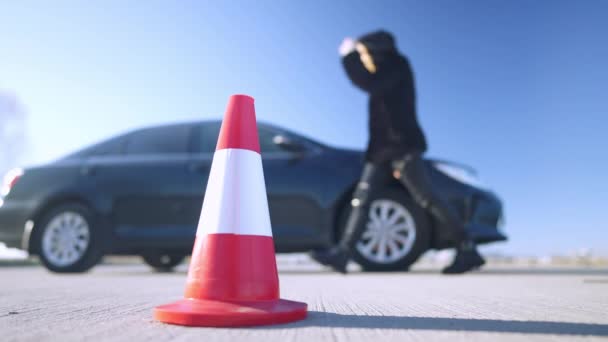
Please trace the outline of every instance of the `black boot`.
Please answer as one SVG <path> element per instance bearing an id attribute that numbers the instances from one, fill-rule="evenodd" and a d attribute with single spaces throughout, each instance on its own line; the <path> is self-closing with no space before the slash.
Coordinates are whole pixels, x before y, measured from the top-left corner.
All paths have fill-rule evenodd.
<path id="1" fill-rule="evenodd" d="M 347 274 L 347 265 L 350 258 L 349 253 L 343 249 L 339 247 L 333 247 L 327 250 L 313 251 L 310 256 L 316 261 L 322 265 L 329 266 L 334 270 L 343 274 Z"/>
<path id="2" fill-rule="evenodd" d="M 483 258 L 479 253 L 474 243 L 470 242 L 465 242 L 457 249 L 457 253 L 451 265 L 450 265 L 442 270 L 442 274 L 461 274 L 479 268 L 485 264 L 485 260 Z"/>

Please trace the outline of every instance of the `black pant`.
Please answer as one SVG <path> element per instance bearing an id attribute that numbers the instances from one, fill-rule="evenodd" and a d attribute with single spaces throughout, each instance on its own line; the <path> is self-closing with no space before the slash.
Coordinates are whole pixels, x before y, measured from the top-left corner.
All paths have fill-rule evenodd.
<path id="1" fill-rule="evenodd" d="M 432 185 L 424 162 L 420 153 L 412 153 L 405 155 L 402 159 L 381 163 L 366 163 L 360 180 L 357 186 L 351 203 L 352 209 L 343 235 L 338 246 L 346 251 L 352 251 L 364 230 L 371 202 L 376 192 L 386 185 L 393 176 L 393 172 L 397 171 L 401 175 L 398 179 L 410 193 L 417 204 L 431 213 L 444 226 L 452 227 L 454 239 L 458 245 L 468 239 L 462 221 L 450 206 L 437 194 Z"/>

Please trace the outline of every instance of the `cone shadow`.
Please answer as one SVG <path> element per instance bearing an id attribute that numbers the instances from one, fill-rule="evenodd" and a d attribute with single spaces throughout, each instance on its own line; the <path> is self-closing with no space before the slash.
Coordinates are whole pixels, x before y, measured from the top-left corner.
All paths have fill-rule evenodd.
<path id="1" fill-rule="evenodd" d="M 402 316 L 378 316 L 343 314 L 314 311 L 309 311 L 307 319 L 303 321 L 281 326 L 274 327 L 277 328 L 324 327 L 357 328 L 382 329 L 417 330 L 461 331 L 476 332 L 511 333 L 595 336 L 608 336 L 608 325 L 600 324 L 565 322 L 535 321 L 498 320 L 488 319 L 470 319 Z"/>

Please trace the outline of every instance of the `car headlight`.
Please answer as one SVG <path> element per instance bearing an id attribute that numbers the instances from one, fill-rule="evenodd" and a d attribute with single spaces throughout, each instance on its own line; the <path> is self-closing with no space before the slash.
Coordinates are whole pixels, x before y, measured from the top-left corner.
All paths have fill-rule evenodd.
<path id="1" fill-rule="evenodd" d="M 477 174 L 473 169 L 463 166 L 451 163 L 438 161 L 434 161 L 435 168 L 444 174 L 457 181 L 464 184 L 472 186 L 478 188 L 485 188 L 485 186 Z"/>
<path id="2" fill-rule="evenodd" d="M 16 184 L 19 179 L 24 173 L 23 169 L 19 168 L 16 168 L 11 170 L 5 175 L 3 180 L 2 185 L 0 188 L 0 198 L 5 197 L 10 191 L 12 187 Z"/>

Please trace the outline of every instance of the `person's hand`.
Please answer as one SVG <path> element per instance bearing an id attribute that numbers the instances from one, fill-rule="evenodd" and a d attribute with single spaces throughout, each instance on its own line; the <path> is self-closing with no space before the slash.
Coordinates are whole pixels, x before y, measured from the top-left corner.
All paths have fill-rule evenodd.
<path id="1" fill-rule="evenodd" d="M 402 179 L 401 178 L 401 174 L 402 175 L 401 171 L 397 169 L 393 170 L 393 177 L 398 180 Z"/>
<path id="2" fill-rule="evenodd" d="M 368 72 L 372 74 L 376 73 L 377 69 L 374 60 L 372 56 L 369 52 L 367 47 L 363 44 L 359 42 L 355 43 L 355 48 L 360 55 L 360 59 L 365 68 Z"/>
<path id="3" fill-rule="evenodd" d="M 340 43 L 339 52 L 341 56 L 345 56 L 355 50 L 356 41 L 349 37 L 345 37 L 341 44 Z"/>

